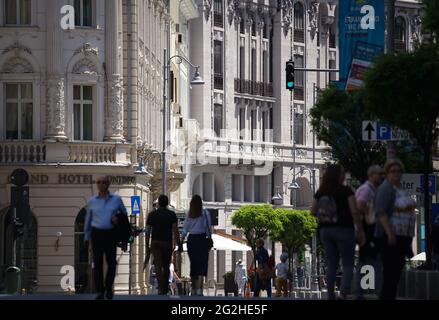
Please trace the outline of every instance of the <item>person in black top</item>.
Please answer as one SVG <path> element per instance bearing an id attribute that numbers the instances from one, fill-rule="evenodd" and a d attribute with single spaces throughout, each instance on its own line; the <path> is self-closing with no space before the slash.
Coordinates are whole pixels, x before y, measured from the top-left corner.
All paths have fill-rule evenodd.
<path id="1" fill-rule="evenodd" d="M 343 268 L 343 273 L 340 292 L 340 299 L 345 299 L 350 292 L 353 275 L 355 247 L 356 242 L 354 225 L 356 226 L 357 234 L 360 245 L 364 244 L 365 238 L 360 216 L 357 211 L 355 196 L 351 188 L 343 185 L 345 178 L 345 174 L 343 168 L 339 165 L 330 165 L 326 170 L 320 187 L 316 193 L 312 204 L 311 213 L 317 217 L 320 236 L 322 242 L 325 250 L 327 266 L 327 279 L 328 299 L 335 300 L 335 284 L 337 268 L 341 257 Z"/>
<path id="2" fill-rule="evenodd" d="M 170 265 L 175 241 L 178 245 L 180 253 L 182 251 L 182 247 L 177 225 L 177 217 L 175 212 L 168 210 L 167 207 L 169 203 L 168 197 L 165 195 L 160 195 L 158 201 L 159 208 L 149 213 L 147 221 L 148 231 L 145 238 L 146 248 L 146 254 L 149 255 L 149 250 L 154 257 L 156 272 L 159 284 L 159 295 L 165 295 L 168 293 L 169 285 L 169 281 Z M 149 240 L 151 236 L 151 248 L 149 248 Z"/>

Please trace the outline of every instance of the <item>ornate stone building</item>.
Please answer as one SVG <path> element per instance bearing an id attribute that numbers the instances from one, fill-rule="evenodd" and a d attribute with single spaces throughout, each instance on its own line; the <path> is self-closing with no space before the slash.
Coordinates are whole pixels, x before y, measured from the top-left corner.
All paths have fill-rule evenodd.
<path id="1" fill-rule="evenodd" d="M 93 283 L 90 256 L 83 248 L 83 226 L 87 199 L 98 192 L 92 180 L 99 174 L 110 174 L 112 182 L 111 191 L 121 195 L 127 208 L 131 208 L 130 195 L 140 195 L 142 199 L 142 212 L 136 223 L 143 227 L 147 212 L 151 209 L 154 190 L 160 190 L 161 181 L 148 175 L 134 175 L 139 158 L 144 158 L 149 170 L 154 172 L 154 164 L 158 167 L 153 150 L 161 150 L 161 119 L 163 76 L 163 50 L 168 47 L 168 27 L 171 19 L 165 1 L 153 0 L 41 0 L 33 1 L 1 0 L 0 5 L 0 255 L 0 287 L 3 286 L 5 268 L 11 265 L 11 252 L 12 244 L 6 235 L 11 232 L 9 203 L 11 198 L 11 184 L 8 177 L 15 168 L 23 168 L 29 173 L 30 205 L 33 217 L 18 245 L 17 262 L 25 271 L 24 287 L 42 292 L 61 292 L 61 266 L 69 265 L 75 268 L 75 283 L 70 285 L 82 292 L 90 292 Z M 138 246 L 139 238 L 133 247 L 132 264 L 132 293 L 142 292 L 149 281 L 142 270 L 144 246 Z M 128 255 L 120 253 L 115 291 L 128 292 Z M 75 29 L 63 30 L 60 25 L 63 5 L 72 5 L 75 9 Z"/>

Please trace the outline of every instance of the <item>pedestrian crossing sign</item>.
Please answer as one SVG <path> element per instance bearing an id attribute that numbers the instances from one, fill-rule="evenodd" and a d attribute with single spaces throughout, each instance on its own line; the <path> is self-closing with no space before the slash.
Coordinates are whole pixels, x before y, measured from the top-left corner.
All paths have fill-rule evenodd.
<path id="1" fill-rule="evenodd" d="M 131 196 L 131 214 L 134 215 L 139 215 L 141 211 L 140 208 L 140 196 Z"/>

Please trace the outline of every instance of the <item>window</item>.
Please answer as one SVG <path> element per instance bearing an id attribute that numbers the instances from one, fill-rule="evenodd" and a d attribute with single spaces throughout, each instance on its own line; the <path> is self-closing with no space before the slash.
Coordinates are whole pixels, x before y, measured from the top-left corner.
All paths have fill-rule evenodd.
<path id="1" fill-rule="evenodd" d="M 223 26 L 223 7 L 222 0 L 214 0 L 213 8 L 214 10 L 214 26 L 222 28 Z"/>
<path id="2" fill-rule="evenodd" d="M 222 42 L 220 41 L 216 41 L 215 39 L 214 44 L 214 73 L 217 74 L 223 74 L 222 55 Z"/>
<path id="3" fill-rule="evenodd" d="M 262 140 L 265 142 L 267 138 L 267 134 L 266 130 L 269 128 L 267 126 L 268 122 L 267 120 L 268 112 L 264 111 L 263 113 L 262 111 Z"/>
<path id="4" fill-rule="evenodd" d="M 93 24 L 93 0 L 75 0 L 74 2 L 75 14 L 75 24 L 76 26 L 85 27 L 91 27 Z"/>
<path id="5" fill-rule="evenodd" d="M 243 18 L 241 18 L 240 23 L 240 34 L 245 34 L 245 22 Z"/>
<path id="6" fill-rule="evenodd" d="M 268 28 L 267 23 L 264 23 L 263 32 L 263 38 L 266 39 L 267 39 L 268 33 Z"/>
<path id="7" fill-rule="evenodd" d="M 222 105 L 218 104 L 215 104 L 214 107 L 214 130 L 216 137 L 221 137 L 221 131 L 223 128 L 223 110 Z"/>
<path id="8" fill-rule="evenodd" d="M 294 119 L 294 126 L 295 130 L 294 135 L 296 145 L 297 144 L 303 145 L 304 143 L 304 117 L 303 113 L 297 111 L 303 108 L 296 106 L 296 111 Z"/>
<path id="9" fill-rule="evenodd" d="M 223 63 L 222 42 L 220 41 L 216 41 L 215 39 L 214 44 L 214 88 L 217 89 L 222 90 L 223 88 Z"/>
<path id="10" fill-rule="evenodd" d="M 268 82 L 268 78 L 267 76 L 268 72 L 267 67 L 268 63 L 267 62 L 267 52 L 268 51 L 264 50 L 262 56 L 262 73 L 263 71 L 262 77 L 263 82 L 266 83 Z"/>
<path id="11" fill-rule="evenodd" d="M 305 27 L 304 16 L 304 9 L 302 4 L 298 2 L 294 5 L 294 41 L 297 42 L 304 43 L 304 31 Z"/>
<path id="12" fill-rule="evenodd" d="M 31 0 L 5 0 L 5 15 L 6 25 L 31 25 Z"/>
<path id="13" fill-rule="evenodd" d="M 304 100 L 304 72 L 302 71 L 296 71 L 295 74 L 295 82 L 296 80 L 294 94 L 294 99 L 299 100 Z M 303 56 L 299 55 L 295 55 L 294 59 L 295 61 L 295 66 L 301 68 L 303 68 L 304 64 L 304 60 Z"/>
<path id="14" fill-rule="evenodd" d="M 336 48 L 336 34 L 334 28 L 335 27 L 331 25 L 329 29 L 329 47 L 332 48 Z"/>
<path id="15" fill-rule="evenodd" d="M 256 35 L 256 22 L 254 17 L 252 20 L 252 27 L 251 25 L 252 31 L 252 36 L 255 37 Z"/>
<path id="16" fill-rule="evenodd" d="M 251 79 L 252 81 L 256 81 L 256 49 L 254 48 L 252 48 L 251 55 Z"/>
<path id="17" fill-rule="evenodd" d="M 242 46 L 240 46 L 240 79 L 245 79 L 245 48 Z"/>
<path id="18" fill-rule="evenodd" d="M 33 91 L 32 84 L 5 84 L 6 109 L 6 139 L 23 140 L 29 140 L 33 138 Z"/>
<path id="19" fill-rule="evenodd" d="M 80 140 L 89 141 L 93 139 L 93 115 L 93 90 L 92 86 L 87 86 L 75 85 L 74 88 L 73 99 L 74 97 L 73 124 L 74 140 Z"/>
<path id="20" fill-rule="evenodd" d="M 400 16 L 395 19 L 395 36 L 394 34 L 395 40 L 395 51 L 403 53 L 406 52 L 406 23 L 404 18 Z"/>
<path id="21" fill-rule="evenodd" d="M 245 138 L 245 108 L 241 108 L 239 111 L 239 134 L 240 140 L 244 140 Z"/>

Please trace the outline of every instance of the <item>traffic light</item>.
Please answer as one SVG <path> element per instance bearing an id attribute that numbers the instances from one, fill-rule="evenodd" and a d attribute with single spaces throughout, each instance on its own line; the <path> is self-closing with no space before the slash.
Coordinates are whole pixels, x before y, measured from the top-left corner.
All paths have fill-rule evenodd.
<path id="1" fill-rule="evenodd" d="M 286 74 L 286 89 L 291 91 L 294 90 L 295 84 L 294 73 L 295 69 L 294 65 L 294 61 L 290 59 L 290 60 L 286 62 L 286 70 L 285 68 Z"/>
<path id="2" fill-rule="evenodd" d="M 24 234 L 24 229 L 23 231 L 24 225 L 24 224 L 20 218 L 16 218 L 13 220 L 14 228 L 14 240 L 18 239 L 18 238 L 23 236 Z"/>

